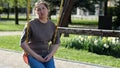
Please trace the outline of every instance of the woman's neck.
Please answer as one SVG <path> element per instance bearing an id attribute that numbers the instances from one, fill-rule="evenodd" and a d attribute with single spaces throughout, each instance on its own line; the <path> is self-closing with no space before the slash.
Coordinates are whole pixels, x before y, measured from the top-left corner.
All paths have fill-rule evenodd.
<path id="1" fill-rule="evenodd" d="M 47 18 L 43 19 L 38 18 L 40 19 L 38 20 L 42 23 L 47 23 L 48 19 Z"/>

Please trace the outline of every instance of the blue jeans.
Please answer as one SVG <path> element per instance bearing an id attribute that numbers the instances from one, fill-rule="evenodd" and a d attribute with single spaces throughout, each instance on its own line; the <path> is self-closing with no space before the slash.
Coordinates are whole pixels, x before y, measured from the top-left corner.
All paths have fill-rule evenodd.
<path id="1" fill-rule="evenodd" d="M 43 63 L 39 61 L 33 57 L 29 55 L 28 58 L 29 63 L 30 67 L 31 68 L 55 68 L 54 59 L 52 58 L 51 57 L 50 61 L 46 62 Z"/>

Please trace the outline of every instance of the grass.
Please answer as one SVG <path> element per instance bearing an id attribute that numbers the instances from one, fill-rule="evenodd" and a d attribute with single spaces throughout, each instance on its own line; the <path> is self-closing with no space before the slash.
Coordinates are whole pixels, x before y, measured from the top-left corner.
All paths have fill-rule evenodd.
<path id="1" fill-rule="evenodd" d="M 14 16 L 12 15 L 10 15 L 10 18 L 11 20 L 6 20 L 8 19 L 4 20 L 0 20 L 0 31 L 19 31 L 23 30 L 24 24 L 26 23 L 25 16 L 24 15 L 19 17 L 20 19 L 24 19 L 23 20 L 19 20 L 19 25 L 15 25 L 15 23 Z M 93 25 L 97 25 L 97 21 L 95 20 L 85 20 L 73 19 L 72 22 L 73 22 L 72 25 L 77 25 L 75 24 L 80 25 L 90 25 L 88 26 Z M 52 21 L 56 24 L 57 24 L 57 19 L 53 18 L 52 17 Z M 2 16 L 2 18 L 7 18 L 4 16 Z M 11 18 L 12 18 L 13 19 L 11 19 Z"/>
<path id="2" fill-rule="evenodd" d="M 82 25 L 98 25 L 98 24 L 97 20 L 82 20 L 76 19 L 78 20 L 74 19 L 72 21 L 73 23 L 71 24 Z"/>
<path id="3" fill-rule="evenodd" d="M 118 67 L 119 68 L 120 67 L 119 62 L 120 64 L 120 58 L 115 58 L 111 56 L 99 55 L 92 53 L 82 50 L 69 49 L 63 48 L 65 47 L 60 47 L 60 48 L 56 54 L 56 57 L 63 58 L 76 61 L 85 62 L 90 63 L 97 64 L 105 66 Z"/>
<path id="4" fill-rule="evenodd" d="M 106 66 L 116 67 L 119 68 L 120 66 L 120 58 L 116 58 L 111 56 L 99 55 L 92 53 L 82 50 L 68 49 L 64 47 L 60 46 L 60 47 L 57 52 L 56 51 L 55 57 L 60 58 L 62 58 L 75 61 L 82 62 L 92 63 L 101 65 Z M 1 43 L 0 48 L 8 49 L 12 50 L 21 51 L 23 50 L 21 49 L 19 44 L 20 40 L 20 36 L 18 35 L 14 36 L 0 36 L 0 45 Z M 65 37 L 62 37 L 61 40 L 62 42 L 62 39 Z"/>
<path id="5" fill-rule="evenodd" d="M 23 30 L 25 22 L 26 23 L 26 21 L 19 21 L 19 25 L 15 25 L 15 21 L 12 21 L 12 20 L 11 21 L 8 20 L 8 21 L 0 21 L 0 31 L 20 31 Z M 83 21 L 81 22 L 79 20 L 75 20 L 76 22 L 74 24 L 78 24 L 79 23 L 79 26 L 80 24 L 87 25 L 91 24 L 92 25 L 95 24 L 93 21 L 89 21 L 89 22 L 92 22 L 88 24 L 88 22 L 87 21 Z M 56 23 L 56 20 L 54 19 L 52 21 Z M 93 24 L 92 23 L 93 23 Z"/>
<path id="6" fill-rule="evenodd" d="M 13 21 L 0 21 L 0 31 L 19 31 L 23 30 L 24 24 L 20 24 L 23 22 L 24 22 L 26 21 L 22 21 L 18 22 L 20 23 L 19 25 L 15 25 L 15 22 Z"/>
<path id="7" fill-rule="evenodd" d="M 17 36 L 0 36 L 0 45 L 1 43 L 0 48 L 9 49 L 19 51 L 23 50 L 20 48 L 19 40 L 20 42 L 20 36 L 16 35 Z"/>
<path id="8" fill-rule="evenodd" d="M 98 20 L 87 20 L 75 19 L 70 20 L 72 21 L 71 25 L 85 25 L 83 26 L 88 25 L 90 26 L 91 25 L 98 25 Z M 52 21 L 56 23 L 58 22 L 58 19 L 52 18 Z"/>

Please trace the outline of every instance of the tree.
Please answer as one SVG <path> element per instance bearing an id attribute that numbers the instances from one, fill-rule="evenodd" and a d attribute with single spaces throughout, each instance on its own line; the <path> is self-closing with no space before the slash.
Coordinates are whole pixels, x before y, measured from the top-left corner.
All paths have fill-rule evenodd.
<path id="1" fill-rule="evenodd" d="M 105 4 L 103 5 L 105 5 L 104 10 L 104 15 L 108 15 L 108 5 L 107 7 L 108 3 L 108 0 L 104 0 Z"/>
<path id="2" fill-rule="evenodd" d="M 9 4 L 7 0 L 0 0 L 0 6 L 4 9 L 9 9 Z M 6 11 L 7 15 L 7 19 L 9 19 L 9 11 L 10 10 Z"/>
<path id="3" fill-rule="evenodd" d="M 72 7 L 72 10 L 78 7 L 85 11 L 90 11 L 94 12 L 94 7 L 95 9 L 94 4 L 98 1 L 96 0 L 74 0 L 74 7 Z M 51 10 L 55 9 L 52 7 L 56 6 L 54 7 L 59 6 L 60 6 L 60 4 L 61 0 L 44 0 L 48 2 L 49 2 L 52 8 L 51 9 Z M 70 15 L 68 21 L 69 19 L 68 23 L 71 23 L 71 15 L 71 11 L 67 12 L 70 13 Z M 66 1 L 70 1 L 68 0 L 64 0 L 64 4 L 65 2 Z"/>
<path id="4" fill-rule="evenodd" d="M 113 23 L 114 27 L 114 29 L 120 29 L 119 26 L 120 28 L 120 11 L 119 13 L 120 9 L 120 0 L 116 3 L 115 12 L 115 16 L 116 16 Z"/>

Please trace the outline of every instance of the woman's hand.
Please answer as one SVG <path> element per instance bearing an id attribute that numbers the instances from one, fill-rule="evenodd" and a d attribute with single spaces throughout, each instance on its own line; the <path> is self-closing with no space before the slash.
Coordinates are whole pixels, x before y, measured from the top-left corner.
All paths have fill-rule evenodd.
<path id="1" fill-rule="evenodd" d="M 56 45 L 51 45 L 50 52 L 44 59 L 45 59 L 45 62 L 47 62 L 51 59 L 58 48 L 59 46 L 59 44 L 54 44 Z"/>
<path id="2" fill-rule="evenodd" d="M 44 59 L 46 63 L 47 62 L 51 59 L 53 55 L 52 54 L 48 54 Z"/>
<path id="3" fill-rule="evenodd" d="M 37 60 L 41 62 L 45 62 L 45 59 L 39 55 L 35 55 L 37 56 L 34 56 Z"/>

